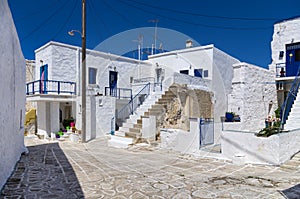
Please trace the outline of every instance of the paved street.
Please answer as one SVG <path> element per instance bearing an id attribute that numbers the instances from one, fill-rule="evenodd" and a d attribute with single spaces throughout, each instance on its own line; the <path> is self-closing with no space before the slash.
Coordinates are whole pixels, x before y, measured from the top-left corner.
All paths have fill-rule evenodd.
<path id="1" fill-rule="evenodd" d="M 150 198 L 154 199 L 165 198 L 183 199 L 188 198 L 254 198 L 261 199 L 284 198 L 279 191 L 289 188 L 300 183 L 300 154 L 296 155 L 293 159 L 281 167 L 249 165 L 238 166 L 226 161 L 207 158 L 197 158 L 166 150 L 162 150 L 157 147 L 143 145 L 125 150 L 107 147 L 106 138 L 97 139 L 85 144 L 66 141 L 59 142 L 43 141 L 31 136 L 25 138 L 25 142 L 30 152 L 28 155 L 23 155 L 14 172 L 2 191 L 0 198 L 98 198 L 139 199 Z"/>

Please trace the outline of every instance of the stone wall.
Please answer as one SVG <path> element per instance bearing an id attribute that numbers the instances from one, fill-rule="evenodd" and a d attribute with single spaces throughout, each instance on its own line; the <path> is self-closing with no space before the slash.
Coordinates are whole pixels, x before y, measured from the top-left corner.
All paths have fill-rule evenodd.
<path id="1" fill-rule="evenodd" d="M 11 174 L 15 166 L 21 155 L 26 149 L 24 145 L 24 130 L 25 96 L 24 88 L 25 84 L 25 60 L 22 53 L 17 34 L 7 0 L 0 0 L 0 28 L 1 32 L 0 39 L 0 71 L 1 69 L 0 78 L 0 96 L 1 100 L 0 107 L 0 156 L 1 160 L 0 165 L 0 191 L 7 179 Z"/>
<path id="2" fill-rule="evenodd" d="M 173 84 L 169 89 L 175 96 L 170 102 L 167 106 L 166 113 L 164 117 L 163 123 L 161 127 L 164 128 L 172 128 L 185 130 L 189 130 L 189 124 L 190 126 L 189 119 L 192 118 L 213 118 L 213 105 L 212 100 L 213 94 L 210 92 L 198 89 L 193 89 L 189 88 L 185 85 Z"/>
<path id="3" fill-rule="evenodd" d="M 35 61 L 33 60 L 26 60 L 26 83 L 30 82 L 35 81 Z M 36 103 L 32 102 L 26 102 L 26 111 L 27 111 L 33 108 L 36 108 Z"/>
<path id="4" fill-rule="evenodd" d="M 274 115 L 274 112 L 277 108 L 277 102 L 275 81 L 272 72 L 266 69 L 249 64 L 245 63 L 241 63 L 233 65 L 234 71 L 234 76 L 232 82 L 232 91 L 228 97 L 228 110 L 226 111 L 234 112 L 241 117 L 241 121 L 240 125 L 235 125 L 236 129 L 234 130 L 244 130 L 255 131 L 259 130 L 264 127 L 265 123 L 265 118 L 269 115 Z"/>

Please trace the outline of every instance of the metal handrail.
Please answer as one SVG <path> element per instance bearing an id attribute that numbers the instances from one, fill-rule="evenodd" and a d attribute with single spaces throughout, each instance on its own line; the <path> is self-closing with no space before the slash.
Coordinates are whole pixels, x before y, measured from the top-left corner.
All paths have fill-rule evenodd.
<path id="1" fill-rule="evenodd" d="M 26 84 L 26 95 L 37 94 L 42 94 L 55 93 L 59 94 L 63 93 L 70 94 L 76 94 L 76 83 L 74 82 L 63 81 L 49 80 L 35 80 L 37 81 L 30 82 Z"/>
<path id="2" fill-rule="evenodd" d="M 111 134 L 113 135 L 116 129 L 116 125 L 120 126 L 125 120 L 125 119 L 129 118 L 129 117 L 143 102 L 150 94 L 150 83 L 147 83 L 129 102 L 129 103 L 123 106 L 115 115 L 111 120 Z M 120 125 L 117 124 L 119 123 Z"/>
<path id="3" fill-rule="evenodd" d="M 109 87 L 105 87 L 105 96 L 110 96 L 115 97 L 119 99 L 131 99 L 132 97 L 132 89 L 126 88 L 115 88 L 113 89 Z"/>
<path id="4" fill-rule="evenodd" d="M 300 65 L 297 72 L 297 74 L 294 80 L 291 88 L 286 99 L 282 105 L 281 108 L 281 122 L 280 129 L 283 129 L 284 125 L 285 124 L 292 107 L 292 106 L 297 95 L 300 83 L 299 73 L 300 71 Z"/>

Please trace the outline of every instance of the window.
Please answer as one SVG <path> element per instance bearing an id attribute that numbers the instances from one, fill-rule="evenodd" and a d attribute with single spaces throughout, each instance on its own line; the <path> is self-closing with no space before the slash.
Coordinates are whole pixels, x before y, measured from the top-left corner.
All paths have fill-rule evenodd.
<path id="1" fill-rule="evenodd" d="M 189 75 L 189 70 L 180 70 L 180 73 L 183 74 Z"/>
<path id="2" fill-rule="evenodd" d="M 89 68 L 89 84 L 96 84 L 97 69 L 95 68 Z"/>
<path id="3" fill-rule="evenodd" d="M 284 55 L 284 51 L 280 51 L 279 54 L 279 59 L 282 59 Z"/>
<path id="4" fill-rule="evenodd" d="M 194 76 L 197 77 L 202 77 L 203 71 L 203 69 L 194 69 Z"/>
<path id="5" fill-rule="evenodd" d="M 208 70 L 204 70 L 203 74 L 204 72 L 203 76 L 205 77 L 208 77 Z"/>
<path id="6" fill-rule="evenodd" d="M 300 61 L 300 49 L 296 49 L 298 50 L 295 50 L 295 61 L 298 62 Z"/>

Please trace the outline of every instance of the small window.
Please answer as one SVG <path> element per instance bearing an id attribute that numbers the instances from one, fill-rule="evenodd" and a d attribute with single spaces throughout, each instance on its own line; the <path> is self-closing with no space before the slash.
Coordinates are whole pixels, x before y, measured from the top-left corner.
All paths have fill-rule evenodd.
<path id="1" fill-rule="evenodd" d="M 282 59 L 284 55 L 284 51 L 280 51 L 279 54 L 279 59 Z"/>
<path id="2" fill-rule="evenodd" d="M 194 76 L 197 77 L 202 77 L 203 69 L 194 69 Z"/>
<path id="3" fill-rule="evenodd" d="M 203 75 L 204 77 L 208 77 L 208 70 L 204 70 Z"/>
<path id="4" fill-rule="evenodd" d="M 89 84 L 96 84 L 96 80 L 97 70 L 96 68 L 89 68 Z"/>
<path id="5" fill-rule="evenodd" d="M 295 50 L 295 61 L 298 62 L 300 61 L 300 49 L 296 49 L 298 50 Z"/>
<path id="6" fill-rule="evenodd" d="M 180 70 L 180 73 L 183 74 L 189 75 L 189 70 Z"/>

